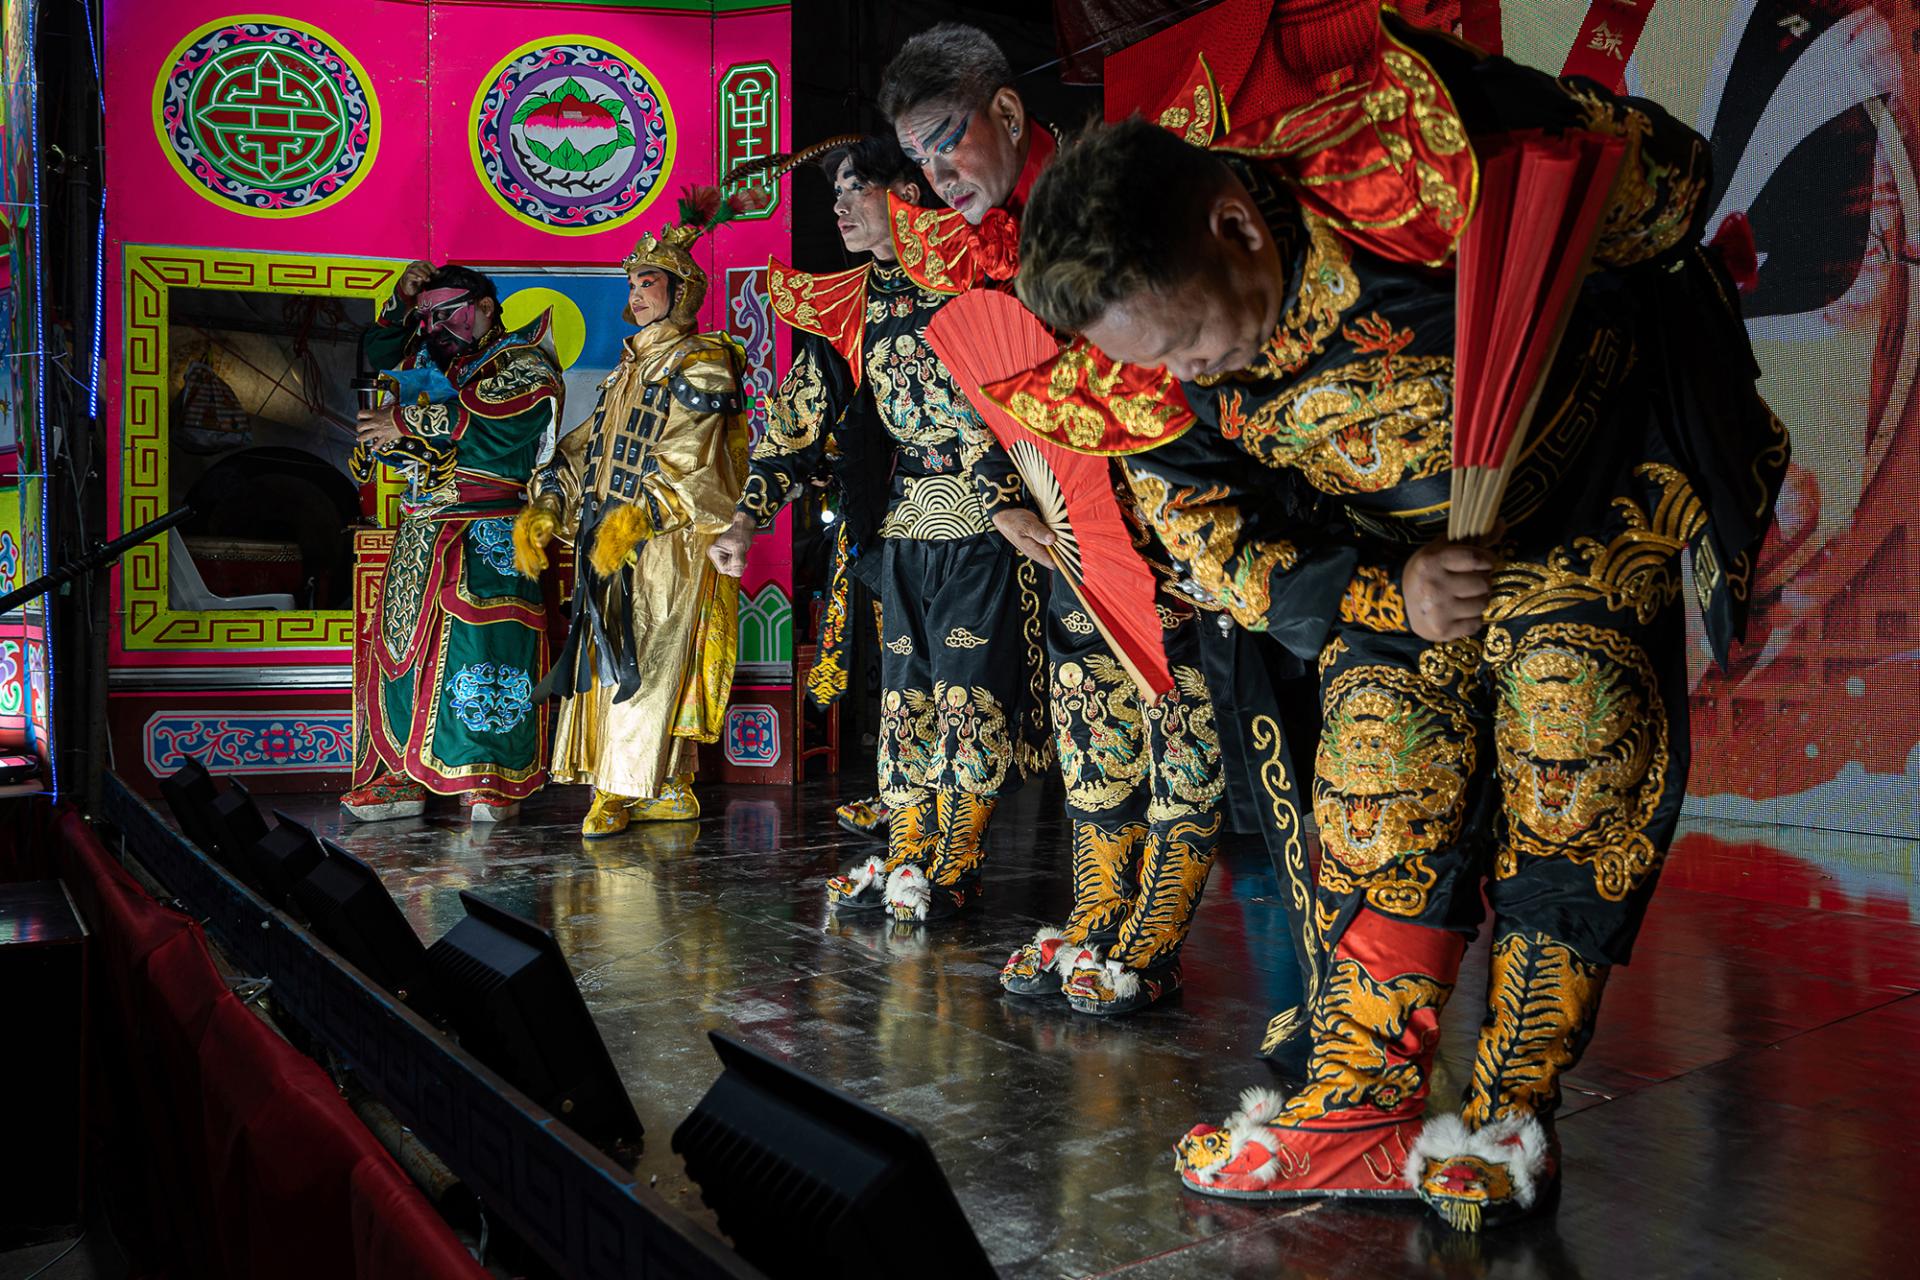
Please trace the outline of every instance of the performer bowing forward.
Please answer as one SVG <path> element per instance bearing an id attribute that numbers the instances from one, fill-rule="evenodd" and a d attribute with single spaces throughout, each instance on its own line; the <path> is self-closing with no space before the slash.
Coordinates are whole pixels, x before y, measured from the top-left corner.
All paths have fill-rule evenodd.
<path id="1" fill-rule="evenodd" d="M 1063 154 L 1035 188 L 1022 232 L 1020 295 L 1051 324 L 1084 335 L 1112 360 L 1166 367 L 1182 379 L 1192 414 L 1126 461 L 1135 491 L 1196 594 L 1319 665 L 1324 723 L 1311 799 L 1324 848 L 1314 911 L 1323 946 L 1307 1084 L 1288 1097 L 1252 1088 L 1223 1127 L 1197 1126 L 1179 1145 L 1181 1177 L 1195 1191 L 1234 1196 L 1419 1195 L 1455 1228 L 1478 1230 L 1551 1202 L 1560 1172 L 1552 1119 L 1563 1079 L 1589 1042 L 1609 968 L 1628 960 L 1680 810 L 1688 757 L 1680 553 L 1691 550 L 1696 588 L 1717 645 L 1737 631 L 1747 575 L 1787 461 L 1787 438 L 1755 390 L 1752 357 L 1723 265 L 1699 243 L 1709 179 L 1705 141 L 1648 103 L 1617 98 L 1584 81 L 1556 81 L 1407 28 L 1390 15 L 1356 28 L 1369 45 L 1339 62 L 1361 69 L 1316 106 L 1261 119 L 1197 88 L 1207 121 L 1233 120 L 1212 154 L 1139 119 L 1097 131 Z M 1527 129 L 1595 132 L 1624 142 L 1624 174 L 1606 200 L 1594 261 L 1500 513 L 1505 527 L 1486 548 L 1445 541 L 1454 399 L 1454 242 L 1470 209 L 1478 138 Z M 1422 1123 L 1440 1015 L 1453 989 L 1484 890 L 1494 915 L 1488 1002 L 1463 1111 Z M 1044 431 L 1060 398 L 1039 382 L 1022 389 L 1030 425 Z"/>
<path id="2" fill-rule="evenodd" d="M 1202 626 L 1191 603 L 1171 591 L 1171 573 L 1137 519 L 1139 549 L 1163 569 L 1156 610 L 1175 685 L 1154 703 L 1144 698 L 1047 552 L 1052 537 L 1005 453 L 995 449 L 975 469 L 994 529 L 1047 572 L 1046 640 L 1050 714 L 1072 828 L 1072 906 L 1064 922 L 1042 928 L 1004 963 L 1000 983 L 1011 995 L 1064 1000 L 1077 1012 L 1110 1017 L 1143 1010 L 1181 989 L 1180 955 L 1216 855 L 1225 782 L 1213 700 L 1199 659 Z M 938 213 L 897 210 L 892 227 L 898 256 L 921 287 L 948 294 L 1004 286 L 1016 267 L 1018 226 L 1033 187 L 1057 151 L 1055 134 L 1027 113 L 1004 54 L 985 31 L 948 22 L 909 39 L 888 66 L 880 97 L 906 153 L 953 208 Z M 1131 513 L 1132 497 L 1121 494 L 1123 519 Z"/>

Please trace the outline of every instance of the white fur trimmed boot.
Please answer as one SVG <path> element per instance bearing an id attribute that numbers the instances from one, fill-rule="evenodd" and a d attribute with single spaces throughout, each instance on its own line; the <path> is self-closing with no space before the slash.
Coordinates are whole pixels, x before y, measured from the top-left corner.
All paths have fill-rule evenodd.
<path id="1" fill-rule="evenodd" d="M 875 854 L 848 868 L 844 873 L 829 878 L 825 884 L 829 909 L 875 910 L 886 905 L 885 888 L 888 875 L 884 858 Z"/>
<path id="2" fill-rule="evenodd" d="M 885 893 L 887 906 L 897 923 L 922 924 L 950 919 L 977 900 L 982 892 L 978 874 L 968 874 L 955 883 L 940 883 L 933 878 L 934 868 L 905 863 L 895 869 L 888 877 Z"/>
<path id="3" fill-rule="evenodd" d="M 1023 945 L 1012 954 L 1003 967 L 999 979 L 1004 990 L 1013 995 L 1037 997 L 1059 995 L 1069 971 L 1074 948 L 1061 930 L 1048 926 L 1037 931 L 1032 941 Z"/>
<path id="4" fill-rule="evenodd" d="M 1461 935 L 1409 924 L 1363 909 L 1335 942 L 1313 1012 L 1313 1047 L 1306 1080 L 1284 1102 L 1272 1090 L 1252 1089 L 1242 1094 L 1240 1108 L 1219 1126 L 1197 1125 L 1176 1145 L 1176 1167 L 1186 1188 L 1202 1194 L 1247 1199 L 1271 1199 L 1312 1196 L 1415 1197 L 1404 1175 L 1412 1145 L 1420 1135 L 1440 1022 L 1465 946 Z"/>
<path id="5" fill-rule="evenodd" d="M 925 921 L 932 901 L 932 889 L 925 867 L 909 861 L 894 869 L 887 878 L 884 890 L 885 903 L 897 921 Z"/>
<path id="6" fill-rule="evenodd" d="M 1186 1188 L 1210 1196 L 1254 1200 L 1319 1197 L 1413 1198 L 1401 1170 L 1419 1126 L 1418 1119 L 1375 1121 L 1338 1127 L 1311 1127 L 1288 1117 L 1285 1100 L 1271 1088 L 1248 1088 L 1240 1094 L 1239 1107 L 1218 1126 L 1198 1125 L 1175 1145 L 1176 1168 Z"/>
<path id="7" fill-rule="evenodd" d="M 853 801 L 836 807 L 836 820 L 841 828 L 853 834 L 886 840 L 891 809 L 879 796 Z"/>
<path id="8" fill-rule="evenodd" d="M 1147 1008 L 1178 991 L 1182 983 L 1181 969 L 1177 960 L 1145 970 L 1135 969 L 1115 960 L 1101 958 L 1096 951 L 1083 951 L 1075 958 L 1064 989 L 1070 1005 L 1076 1012 L 1103 1017 L 1122 1016 Z"/>
<path id="9" fill-rule="evenodd" d="M 1471 1132 L 1459 1115 L 1443 1115 L 1429 1121 L 1412 1147 L 1405 1166 L 1406 1177 L 1418 1196 L 1456 1231 L 1473 1232 L 1503 1225 L 1551 1205 L 1559 1186 L 1558 1144 L 1539 1119 L 1531 1115 L 1504 1117 Z"/>

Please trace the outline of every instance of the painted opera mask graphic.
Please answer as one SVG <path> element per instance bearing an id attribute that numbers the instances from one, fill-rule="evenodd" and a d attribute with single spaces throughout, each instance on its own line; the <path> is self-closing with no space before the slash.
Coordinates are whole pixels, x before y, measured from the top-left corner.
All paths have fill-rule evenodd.
<path id="1" fill-rule="evenodd" d="M 1902 710 L 1920 704 L 1920 548 L 1916 548 L 1912 496 L 1920 490 L 1920 429 L 1913 390 L 1920 363 L 1920 183 L 1915 172 L 1915 14 L 1891 0 L 1716 0 L 1691 4 L 1675 44 L 1644 42 L 1629 73 L 1628 89 L 1666 104 L 1712 140 L 1715 174 L 1709 233 L 1729 214 L 1745 213 L 1753 225 L 1760 263 L 1756 287 L 1742 299 L 1767 398 L 1793 435 L 1794 462 L 1779 504 L 1777 529 L 1758 565 L 1749 640 L 1727 674 L 1709 668 L 1695 644 L 1691 793 L 1727 816 L 1777 817 L 1769 802 L 1793 797 L 1798 821 L 1911 835 L 1920 728 Z"/>

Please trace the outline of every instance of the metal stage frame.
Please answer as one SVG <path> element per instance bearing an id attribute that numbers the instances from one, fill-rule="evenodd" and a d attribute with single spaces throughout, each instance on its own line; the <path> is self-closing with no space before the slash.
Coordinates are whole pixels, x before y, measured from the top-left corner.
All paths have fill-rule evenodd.
<path id="1" fill-rule="evenodd" d="M 118 830 L 131 854 L 193 915 L 237 966 L 269 982 L 272 1003 L 350 1067 L 360 1084 L 398 1117 L 483 1203 L 561 1273 L 586 1280 L 701 1280 L 711 1277 L 756 1278 L 763 1274 L 442 1034 L 281 911 L 271 906 L 174 829 L 115 773 L 106 774 L 102 816 Z"/>

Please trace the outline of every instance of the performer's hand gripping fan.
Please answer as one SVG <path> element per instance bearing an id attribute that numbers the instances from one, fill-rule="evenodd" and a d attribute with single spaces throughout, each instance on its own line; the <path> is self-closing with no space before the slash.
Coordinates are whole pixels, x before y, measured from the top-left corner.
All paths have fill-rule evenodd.
<path id="1" fill-rule="evenodd" d="M 1527 132 L 1475 144 L 1481 161 L 1479 201 L 1459 243 L 1457 260 L 1455 398 L 1449 537 L 1466 541 L 1489 534 L 1496 523 L 1503 491 L 1515 461 L 1524 450 L 1528 429 L 1586 273 L 1624 151 L 1622 140 L 1577 131 L 1562 137 Z"/>
<path id="2" fill-rule="evenodd" d="M 1113 652 L 1151 703 L 1174 685 L 1162 643 L 1154 573 L 1134 548 L 1132 537 L 1113 494 L 1109 459 L 1077 453 L 1030 433 L 982 389 L 1032 369 L 1059 354 L 1060 344 L 1042 322 L 1010 294 L 975 288 L 948 302 L 927 326 L 926 337 L 1011 458 L 1056 540 L 1050 549 L 1055 564 L 1071 586 Z"/>

